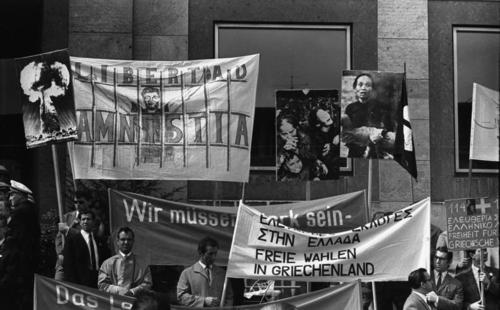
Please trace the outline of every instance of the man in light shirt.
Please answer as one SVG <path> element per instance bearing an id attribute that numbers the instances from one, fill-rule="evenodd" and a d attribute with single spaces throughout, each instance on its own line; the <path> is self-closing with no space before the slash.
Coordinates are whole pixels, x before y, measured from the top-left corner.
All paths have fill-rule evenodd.
<path id="1" fill-rule="evenodd" d="M 448 269 L 453 257 L 453 252 L 448 251 L 447 247 L 438 247 L 434 257 L 434 269 L 431 276 L 433 283 L 433 291 L 426 295 L 428 303 L 432 304 L 439 310 L 462 310 L 463 294 L 463 289 L 462 284 L 448 273 Z"/>
<path id="2" fill-rule="evenodd" d="M 431 277 L 424 267 L 411 272 L 408 277 L 408 281 L 412 290 L 411 294 L 408 297 L 404 305 L 403 310 L 429 310 L 436 309 L 430 306 L 427 302 L 426 294 L 430 293 L 433 289 Z"/>
<path id="3" fill-rule="evenodd" d="M 187 268 L 182 272 L 177 285 L 177 296 L 178 302 L 182 305 L 192 307 L 218 307 L 221 303 L 222 294 L 225 275 L 225 271 L 214 264 L 218 249 L 218 245 L 217 241 L 207 236 L 199 242 L 198 247 L 199 261 Z M 232 292 L 231 287 L 228 283 L 226 299 L 223 306 L 232 306 Z"/>
<path id="4" fill-rule="evenodd" d="M 141 291 L 151 289 L 152 283 L 152 279 L 151 272 L 149 267 L 142 257 L 132 252 L 135 236 L 133 231 L 127 227 L 121 227 L 117 233 L 117 245 L 120 252 L 116 255 L 111 257 L 104 262 L 99 270 L 98 283 L 99 289 L 106 292 L 111 293 L 129 296 L 134 296 Z"/>

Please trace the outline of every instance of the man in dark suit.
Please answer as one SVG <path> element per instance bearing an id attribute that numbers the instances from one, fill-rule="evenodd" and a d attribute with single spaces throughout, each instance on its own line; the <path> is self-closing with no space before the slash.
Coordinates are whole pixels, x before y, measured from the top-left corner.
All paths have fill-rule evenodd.
<path id="1" fill-rule="evenodd" d="M 432 281 L 431 277 L 424 267 L 411 272 L 408 277 L 408 281 L 412 290 L 411 294 L 408 297 L 403 307 L 403 310 L 427 310 L 436 309 L 427 304 L 426 295 L 432 291 Z"/>
<path id="2" fill-rule="evenodd" d="M 484 309 L 488 310 L 492 309 L 496 310 L 499 306 L 500 287 L 498 270 L 486 266 L 481 273 L 480 268 L 481 259 L 485 262 L 488 258 L 488 252 L 484 249 L 476 249 L 478 250 L 466 251 L 466 255 L 472 258 L 472 267 L 461 273 L 456 277 L 462 284 L 464 288 L 464 309 L 471 310 Z M 481 302 L 480 289 L 482 285 L 484 292 L 484 300 Z"/>
<path id="3" fill-rule="evenodd" d="M 81 230 L 76 232 L 72 231 L 68 234 L 65 243 L 63 252 L 64 258 L 63 262 L 65 279 L 70 282 L 87 286 L 97 288 L 97 278 L 99 267 L 103 260 L 107 258 L 107 252 L 101 241 L 93 235 L 92 231 L 95 218 L 95 214 L 89 210 L 79 212 L 79 219 Z"/>
<path id="4" fill-rule="evenodd" d="M 433 291 L 426 295 L 428 302 L 434 305 L 439 310 L 462 310 L 463 294 L 463 289 L 462 284 L 448 273 L 448 269 L 453 257 L 453 253 L 448 251 L 447 247 L 438 247 L 434 257 L 434 269 L 431 273 L 431 277 L 433 281 Z"/>

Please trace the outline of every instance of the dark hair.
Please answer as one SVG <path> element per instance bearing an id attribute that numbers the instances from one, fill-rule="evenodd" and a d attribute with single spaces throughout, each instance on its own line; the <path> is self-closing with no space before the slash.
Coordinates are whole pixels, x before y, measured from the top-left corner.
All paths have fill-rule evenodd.
<path id="1" fill-rule="evenodd" d="M 198 244 L 198 253 L 201 255 L 205 254 L 207 250 L 207 246 L 211 246 L 214 247 L 219 248 L 218 242 L 214 239 L 210 237 L 206 237 L 202 239 L 201 239 Z"/>
<path id="2" fill-rule="evenodd" d="M 124 226 L 122 227 L 120 227 L 117 232 L 116 237 L 118 240 L 120 233 L 122 233 L 123 232 L 127 234 L 131 234 L 133 239 L 135 239 L 135 235 L 132 229 L 128 227 Z"/>
<path id="3" fill-rule="evenodd" d="M 452 261 L 453 257 L 453 252 L 449 251 L 447 247 L 445 246 L 441 246 L 436 249 L 436 251 L 442 252 L 447 254 L 447 261 L 450 262 Z"/>
<path id="4" fill-rule="evenodd" d="M 141 96 L 145 97 L 144 96 L 145 93 L 149 93 L 154 92 L 159 94 L 160 92 L 159 88 L 153 87 L 145 87 L 141 92 Z"/>
<path id="5" fill-rule="evenodd" d="M 428 271 L 424 268 L 420 268 L 418 269 L 413 271 L 409 274 L 408 278 L 408 282 L 411 288 L 413 289 L 417 289 L 421 287 L 421 283 L 426 282 L 425 272 L 426 274 L 427 272 Z"/>
<path id="6" fill-rule="evenodd" d="M 277 128 L 279 132 L 281 126 L 282 126 L 283 121 L 286 121 L 291 124 L 294 128 L 298 128 L 299 124 L 298 120 L 292 115 L 288 114 L 284 114 L 286 115 L 279 116 L 277 122 Z"/>
<path id="7" fill-rule="evenodd" d="M 373 78 L 370 74 L 366 73 L 362 73 L 357 76 L 356 77 L 353 83 L 353 89 L 355 89 L 357 84 L 358 79 L 363 76 L 366 76 L 370 78 L 372 82 L 372 88 L 374 88 L 374 82 Z"/>
<path id="8" fill-rule="evenodd" d="M 133 304 L 132 309 L 133 310 L 155 310 L 159 309 L 159 303 L 158 301 L 155 293 L 151 291 L 145 290 L 140 290 L 134 297 L 136 298 Z"/>
<path id="9" fill-rule="evenodd" d="M 78 214 L 78 219 L 82 220 L 81 219 L 82 215 L 85 215 L 90 214 L 92 216 L 92 220 L 95 220 L 96 218 L 95 214 L 92 210 L 88 209 L 83 209 L 85 210 L 80 210 Z"/>

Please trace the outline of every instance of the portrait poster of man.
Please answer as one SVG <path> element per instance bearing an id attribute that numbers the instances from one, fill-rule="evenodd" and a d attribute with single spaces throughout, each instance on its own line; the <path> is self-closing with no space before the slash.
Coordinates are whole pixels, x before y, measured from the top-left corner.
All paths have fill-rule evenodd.
<path id="1" fill-rule="evenodd" d="M 298 181 L 317 180 L 338 179 L 341 160 L 339 151 L 340 131 L 340 109 L 337 90 L 277 90 L 276 95 L 276 128 L 277 134 L 276 150 L 277 181 L 284 181 L 294 180 Z"/>
<path id="2" fill-rule="evenodd" d="M 394 159 L 394 155 L 400 154 L 401 150 L 396 143 L 396 135 L 399 127 L 402 123 L 402 92 L 404 73 L 349 70 L 343 72 L 342 80 L 341 107 L 342 112 L 341 117 L 341 154 L 353 158 L 365 158 Z"/>
<path id="3" fill-rule="evenodd" d="M 76 140 L 77 138 L 75 107 L 69 55 L 67 50 L 60 50 L 52 52 L 16 59 L 20 96 L 20 101 L 22 105 L 24 129 L 27 149 L 53 143 Z"/>

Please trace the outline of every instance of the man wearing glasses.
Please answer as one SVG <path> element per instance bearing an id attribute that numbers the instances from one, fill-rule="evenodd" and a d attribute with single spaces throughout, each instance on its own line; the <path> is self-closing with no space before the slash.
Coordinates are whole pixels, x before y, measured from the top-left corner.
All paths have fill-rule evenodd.
<path id="1" fill-rule="evenodd" d="M 90 210 L 91 200 L 89 193 L 78 191 L 75 194 L 74 204 L 75 210 L 68 212 L 63 215 L 63 221 L 58 223 L 58 232 L 56 236 L 55 242 L 55 246 L 57 257 L 55 268 L 55 274 L 54 279 L 62 281 L 64 280 L 63 259 L 63 253 L 65 238 L 70 230 L 79 231 L 81 228 L 79 220 L 79 213 L 84 210 Z"/>
<path id="2" fill-rule="evenodd" d="M 448 247 L 437 247 L 434 259 L 434 269 L 431 274 L 431 277 L 433 281 L 433 286 L 434 290 L 426 295 L 428 303 L 432 304 L 439 310 L 461 310 L 464 296 L 463 288 L 462 284 L 448 273 L 448 269 L 453 258 L 453 253 L 448 251 Z"/>

